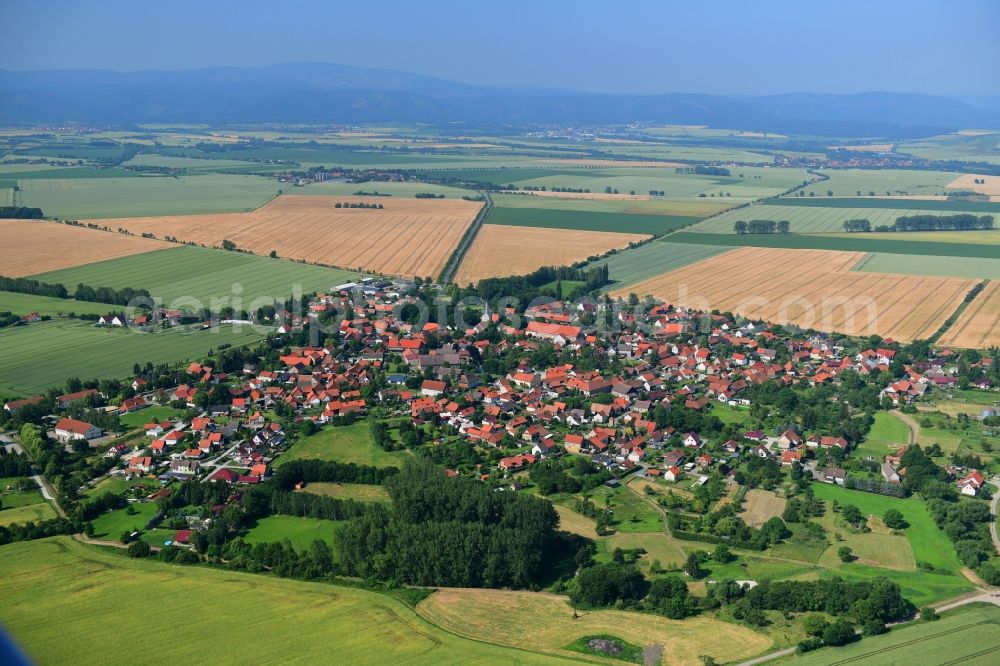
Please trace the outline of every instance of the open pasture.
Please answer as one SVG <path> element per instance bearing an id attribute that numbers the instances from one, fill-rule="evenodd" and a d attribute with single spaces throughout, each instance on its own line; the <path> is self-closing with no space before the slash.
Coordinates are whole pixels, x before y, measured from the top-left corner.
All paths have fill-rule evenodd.
<path id="1" fill-rule="evenodd" d="M 279 190 L 287 185 L 260 176 L 220 174 L 200 174 L 176 177 L 57 178 L 22 180 L 20 197 L 22 205 L 38 207 L 48 216 L 69 219 L 120 218 L 137 216 L 182 215 L 253 210 L 278 194 Z M 118 224 L 108 222 L 110 228 L 117 228 Z"/>
<path id="2" fill-rule="evenodd" d="M 734 223 L 738 221 L 765 220 L 778 221 L 787 220 L 792 234 L 814 234 L 844 232 L 844 221 L 858 219 L 868 219 L 873 228 L 882 225 L 891 226 L 898 217 L 926 214 L 944 216 L 956 214 L 964 211 L 925 208 L 929 204 L 939 202 L 913 202 L 925 207 L 921 209 L 874 207 L 844 207 L 796 205 L 760 204 L 726 212 L 692 226 L 690 231 L 719 234 L 735 234 Z M 911 232 L 892 234 L 905 239 Z M 854 236 L 867 236 L 870 234 L 850 234 Z M 895 203 L 899 200 L 881 200 Z"/>
<path id="3" fill-rule="evenodd" d="M 357 501 L 374 502 L 389 502 L 389 496 L 387 492 L 382 486 L 365 484 L 322 482 L 311 482 L 305 487 L 302 492 L 343 499 L 352 499 Z"/>
<path id="4" fill-rule="evenodd" d="M 938 339 L 938 344 L 966 348 L 976 348 L 985 349 L 1000 344 L 1000 281 L 991 281 L 966 308 L 955 323 Z"/>
<path id="5" fill-rule="evenodd" d="M 609 632 L 639 646 L 662 645 L 671 665 L 701 665 L 700 655 L 710 655 L 720 662 L 741 660 L 764 651 L 772 644 L 770 639 L 747 628 L 703 616 L 677 621 L 650 614 L 611 610 L 580 611 L 578 619 L 573 619 L 573 610 L 565 597 L 547 594 L 479 589 L 447 589 L 438 591 L 417 605 L 417 613 L 452 633 L 471 638 L 488 636 L 495 642 L 544 652 L 563 653 L 564 646 L 583 636 Z"/>
<path id="6" fill-rule="evenodd" d="M 4 495 L 4 505 L 0 512 L 0 526 L 7 526 L 32 522 L 39 522 L 56 518 L 55 512 L 47 501 L 42 500 L 33 503 L 14 505 L 13 500 L 8 500 L 10 496 Z"/>
<path id="7" fill-rule="evenodd" d="M 256 298 L 269 302 L 287 298 L 296 286 L 304 293 L 328 291 L 333 287 L 358 279 L 358 273 L 290 261 L 201 247 L 171 244 L 164 249 L 133 256 L 117 258 L 31 276 L 43 282 L 62 283 L 70 290 L 79 283 L 120 289 L 126 287 L 146 289 L 165 306 L 191 310 L 212 306 L 213 299 L 217 300 L 220 306 L 232 305 L 236 310 L 257 307 L 262 303 L 252 304 Z"/>
<path id="8" fill-rule="evenodd" d="M 176 632 L 150 630 L 151 617 L 159 627 L 189 627 L 196 617 L 198 630 L 187 632 L 183 648 L 203 661 L 226 663 L 328 662 L 361 663 L 371 660 L 375 647 L 380 661 L 411 664 L 490 663 L 550 664 L 573 662 L 522 650 L 515 650 L 459 638 L 421 619 L 412 609 L 389 596 L 357 589 L 200 567 L 181 567 L 148 560 L 133 560 L 79 544 L 65 537 L 12 544 L 0 549 L 0 621 L 36 663 L 131 664 L 136 662 L 136 646 L 120 638 L 126 635 L 143 635 L 141 661 L 150 664 L 174 664 L 177 660 Z M 223 637 L 268 635 L 268 640 L 219 640 Z M 203 612 L 205 608 L 237 608 L 239 613 Z"/>
<path id="9" fill-rule="evenodd" d="M 200 358 L 210 350 L 224 344 L 240 346 L 260 340 L 264 334 L 249 327 L 223 326 L 203 331 L 174 328 L 151 333 L 143 333 L 131 330 L 97 328 L 93 324 L 72 320 L 54 320 L 3 330 L 0 335 L 0 390 L 33 395 L 54 386 L 63 386 L 69 376 L 84 379 L 123 378 L 130 376 L 135 362 L 171 363 Z"/>
<path id="10" fill-rule="evenodd" d="M 289 541 L 298 552 L 306 552 L 315 540 L 324 541 L 332 550 L 334 535 L 338 522 L 330 520 L 283 515 L 272 515 L 258 520 L 244 535 L 244 539 L 249 543 L 269 543 Z"/>
<path id="11" fill-rule="evenodd" d="M 135 233 L 152 233 L 158 236 L 170 235 L 180 240 L 221 247 L 225 239 L 260 256 L 276 251 L 279 256 L 341 267 L 402 276 L 433 276 L 438 274 L 481 206 L 479 202 L 456 200 L 355 197 L 284 196 L 250 213 L 213 215 L 133 218 L 110 221 Z M 384 209 L 335 208 L 336 203 L 379 203 Z"/>
<path id="12" fill-rule="evenodd" d="M 568 265 L 605 252 L 613 248 L 625 248 L 629 243 L 641 241 L 649 236 L 645 235 L 599 231 L 571 231 L 531 227 L 483 224 L 462 262 L 455 277 L 455 284 L 466 285 L 490 277 L 502 277 L 529 273 L 543 266 L 555 266 Z"/>
<path id="13" fill-rule="evenodd" d="M 0 245 L 3 249 L 0 259 L 0 275 L 11 277 L 22 276 L 119 257 L 147 252 L 170 246 L 165 242 L 38 220 L 0 219 Z"/>
<path id="14" fill-rule="evenodd" d="M 951 316 L 976 281 L 955 278 L 921 277 L 855 272 L 850 270 L 864 255 L 848 252 L 768 250 L 745 248 L 713 257 L 612 292 L 612 296 L 627 296 L 629 291 L 642 295 L 650 294 L 667 302 L 706 311 L 717 309 L 771 322 L 857 335 L 878 334 L 900 340 L 910 340 L 929 337 Z"/>

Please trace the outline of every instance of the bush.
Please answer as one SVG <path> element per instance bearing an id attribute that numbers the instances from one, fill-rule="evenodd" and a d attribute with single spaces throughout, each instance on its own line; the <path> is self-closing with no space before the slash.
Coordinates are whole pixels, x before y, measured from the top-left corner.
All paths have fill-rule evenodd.
<path id="1" fill-rule="evenodd" d="M 803 653 L 815 650 L 823 647 L 823 642 L 821 638 L 816 637 L 812 637 L 799 642 L 796 649 L 797 653 Z"/>
<path id="2" fill-rule="evenodd" d="M 803 627 L 807 634 L 814 637 L 820 637 L 829 625 L 827 621 L 822 615 L 816 614 L 811 614 L 803 617 Z"/>
<path id="3" fill-rule="evenodd" d="M 829 625 L 824 631 L 822 637 L 824 644 L 834 646 L 840 646 L 854 641 L 856 637 L 855 629 L 852 623 L 845 619 L 841 618 Z"/>
<path id="4" fill-rule="evenodd" d="M 934 608 L 930 607 L 923 607 L 920 612 L 920 617 L 921 621 L 936 621 L 940 619 L 940 617 Z"/>
<path id="5" fill-rule="evenodd" d="M 838 549 L 837 553 L 842 562 L 851 562 L 856 559 L 851 548 L 847 546 L 842 546 Z"/>
<path id="6" fill-rule="evenodd" d="M 148 557 L 151 552 L 150 546 L 145 542 L 140 540 L 132 543 L 128 546 L 127 553 L 130 558 L 137 558 Z"/>
<path id="7" fill-rule="evenodd" d="M 886 525 L 892 529 L 903 529 L 908 526 L 901 512 L 896 509 L 889 509 L 885 514 L 883 518 Z"/>
<path id="8" fill-rule="evenodd" d="M 876 619 L 871 619 L 864 622 L 862 626 L 862 632 L 864 636 L 873 636 L 886 633 L 888 630 L 884 622 Z"/>

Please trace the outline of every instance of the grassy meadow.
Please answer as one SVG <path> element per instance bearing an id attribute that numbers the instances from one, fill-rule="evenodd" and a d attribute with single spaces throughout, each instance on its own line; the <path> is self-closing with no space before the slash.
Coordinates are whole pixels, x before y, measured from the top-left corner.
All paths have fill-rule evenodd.
<path id="1" fill-rule="evenodd" d="M 189 331 L 177 328 L 147 334 L 125 329 L 105 329 L 77 320 L 60 321 L 54 320 L 0 331 L 0 389 L 13 393 L 36 394 L 54 386 L 62 386 L 70 376 L 84 379 L 123 378 L 131 375 L 134 363 L 171 363 L 200 358 L 210 350 L 223 344 L 246 345 L 261 339 L 264 335 L 246 327 L 223 326 L 205 331 Z"/>
<path id="2" fill-rule="evenodd" d="M 59 270 L 32 276 L 42 282 L 61 283 L 72 289 L 79 283 L 120 289 L 126 287 L 146 289 L 165 306 L 193 310 L 211 306 L 216 298 L 220 307 L 240 303 L 239 309 L 248 309 L 256 298 L 261 300 L 252 307 L 270 304 L 274 299 L 285 300 L 296 286 L 304 293 L 329 290 L 333 287 L 357 279 L 357 273 L 279 259 L 193 246 L 179 245 L 174 247 Z"/>
<path id="3" fill-rule="evenodd" d="M 245 540 L 250 543 L 263 543 L 289 541 L 296 550 L 302 552 L 308 550 L 315 540 L 324 541 L 333 549 L 333 537 L 338 521 L 282 515 L 273 515 L 258 520 L 254 526 L 250 528 L 244 536 Z"/>
<path id="4" fill-rule="evenodd" d="M 856 455 L 863 458 L 870 457 L 880 462 L 888 454 L 893 454 L 899 448 L 906 445 L 909 441 L 909 430 L 899 418 L 889 412 L 879 411 L 874 414 L 874 422 L 864 441 L 855 449 Z"/>
<path id="5" fill-rule="evenodd" d="M 303 492 L 342 499 L 352 499 L 357 501 L 374 502 L 389 502 L 389 496 L 387 492 L 382 486 L 367 484 L 320 482 L 312 482 L 307 485 Z"/>
<path id="6" fill-rule="evenodd" d="M 623 250 L 593 264 L 594 266 L 607 265 L 612 284 L 607 286 L 604 290 L 613 290 L 637 283 L 649 278 L 725 252 L 730 248 L 720 246 L 688 244 L 671 244 L 656 242 L 651 242 L 638 247 Z"/>
<path id="7" fill-rule="evenodd" d="M 301 438 L 286 452 L 275 460 L 274 466 L 278 467 L 290 460 L 307 459 L 331 460 L 340 462 L 381 467 L 400 467 L 410 454 L 407 450 L 387 452 L 375 445 L 370 433 L 368 421 L 360 421 L 349 426 L 327 427 L 310 436 Z"/>
<path id="8" fill-rule="evenodd" d="M 458 637 L 428 622 L 403 603 L 388 596 L 357 589 L 199 567 L 169 565 L 150 560 L 133 560 L 62 537 L 0 546 L 0 621 L 36 663 L 135 664 L 137 646 L 120 638 L 124 635 L 142 635 L 142 662 L 150 664 L 175 664 L 178 657 L 177 633 L 155 628 L 189 626 L 197 616 L 197 630 L 185 633 L 183 653 L 198 655 L 198 660 L 223 663 L 304 662 L 364 663 L 377 651 L 379 660 L 396 663 L 429 664 L 552 664 L 573 662 L 525 650 L 511 649 Z M 266 641 L 226 640 L 219 637 L 267 635 Z M 239 613 L 203 612 L 205 608 L 236 608 Z"/>

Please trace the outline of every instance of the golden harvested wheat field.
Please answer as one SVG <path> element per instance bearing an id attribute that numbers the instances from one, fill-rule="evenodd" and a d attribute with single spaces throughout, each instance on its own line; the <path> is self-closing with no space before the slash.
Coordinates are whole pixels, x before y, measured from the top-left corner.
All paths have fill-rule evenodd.
<path id="1" fill-rule="evenodd" d="M 977 280 L 861 272 L 851 270 L 865 254 L 860 252 L 750 248 L 740 248 L 655 277 L 611 294 L 624 297 L 633 292 L 641 296 L 650 294 L 673 304 L 705 311 L 716 309 L 762 320 L 854 335 L 879 335 L 903 341 L 926 338 L 935 333 L 954 312 Z"/>
<path id="2" fill-rule="evenodd" d="M 580 611 L 577 619 L 573 619 L 573 610 L 565 597 L 550 594 L 479 589 L 446 589 L 437 591 L 417 606 L 418 613 L 435 624 L 458 635 L 482 640 L 486 636 L 491 642 L 566 655 L 579 654 L 562 649 L 580 637 L 598 634 L 612 634 L 639 646 L 659 645 L 663 647 L 663 662 L 673 665 L 696 665 L 702 663 L 699 655 L 710 655 L 719 663 L 745 659 L 768 649 L 772 643 L 770 639 L 747 628 L 706 617 L 695 617 L 680 621 L 649 614 L 612 610 Z"/>
<path id="3" fill-rule="evenodd" d="M 456 283 L 463 286 L 485 278 L 527 274 L 543 266 L 569 265 L 593 255 L 599 255 L 613 248 L 624 248 L 630 243 L 647 239 L 648 235 L 610 232 L 587 231 L 484 224 L 465 256 L 454 279 Z"/>
<path id="4" fill-rule="evenodd" d="M 1000 195 L 1000 176 L 994 176 L 974 174 L 965 174 L 950 182 L 946 187 L 951 189 L 970 190 L 986 195 Z M 986 181 L 980 184 L 975 183 L 976 179 Z"/>
<path id="5" fill-rule="evenodd" d="M 386 197 L 284 195 L 250 213 L 128 218 L 93 222 L 123 227 L 136 234 L 146 232 L 217 247 L 226 239 L 259 255 L 268 255 L 273 249 L 281 257 L 390 275 L 436 277 L 480 208 L 482 203 L 452 199 L 409 199 Z M 335 208 L 336 203 L 382 204 L 384 209 Z"/>
<path id="6" fill-rule="evenodd" d="M 166 242 L 89 229 L 82 227 L 38 220 L 12 219 L 0 219 L 0 246 L 4 250 L 0 257 L 0 275 L 12 277 L 30 275 L 170 247 Z"/>
<path id="7" fill-rule="evenodd" d="M 938 344 L 966 348 L 986 348 L 1000 344 L 1000 282 L 994 281 L 988 284 L 967 307 L 955 323 L 939 339 Z"/>

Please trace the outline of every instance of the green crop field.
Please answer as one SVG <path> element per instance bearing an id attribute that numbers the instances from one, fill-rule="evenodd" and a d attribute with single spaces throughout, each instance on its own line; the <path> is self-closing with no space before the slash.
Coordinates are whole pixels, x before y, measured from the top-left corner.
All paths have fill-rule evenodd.
<path id="1" fill-rule="evenodd" d="M 875 252 L 869 254 L 853 268 L 859 271 L 967 278 L 1000 279 L 1000 258 L 983 258 L 963 257 L 960 261 L 950 256 L 934 256 Z"/>
<path id="2" fill-rule="evenodd" d="M 699 198 L 689 199 L 656 198 L 647 200 L 626 198 L 602 199 L 566 198 L 526 193 L 520 194 L 491 194 L 495 207 L 514 208 L 552 209 L 575 211 L 585 211 L 634 215 L 659 215 L 703 218 L 723 211 L 737 203 L 723 199 Z"/>
<path id="3" fill-rule="evenodd" d="M 134 363 L 170 363 L 199 358 L 223 343 L 239 347 L 264 338 L 264 333 L 248 327 L 223 326 L 205 331 L 189 331 L 175 328 L 146 334 L 131 330 L 112 330 L 98 328 L 91 324 L 75 320 L 42 322 L 0 331 L 0 390 L 30 394 L 39 393 L 50 387 L 64 385 L 68 377 L 78 377 L 82 379 L 123 378 L 131 376 Z"/>
<path id="4" fill-rule="evenodd" d="M 388 194 L 396 198 L 413 198 L 416 193 L 426 193 L 443 194 L 447 198 L 461 198 L 465 196 L 478 196 L 477 192 L 473 190 L 426 183 L 412 182 L 380 182 L 348 183 L 325 181 L 295 189 L 294 194 L 305 194 L 331 196 L 342 196 L 351 195 L 359 191 Z M 373 202 L 380 199 L 373 198 Z"/>
<path id="5" fill-rule="evenodd" d="M 178 246 L 31 276 L 44 282 L 65 284 L 71 290 L 77 283 L 121 289 L 127 287 L 146 289 L 165 306 L 175 303 L 178 308 L 192 310 L 210 306 L 213 298 L 222 299 L 219 306 L 234 305 L 234 298 L 242 300 L 239 309 L 248 309 L 254 299 L 262 299 L 254 308 L 271 303 L 274 299 L 285 300 L 297 284 L 303 293 L 328 290 L 335 286 L 357 279 L 357 273 L 299 263 L 291 261 L 192 246 Z"/>
<path id="6" fill-rule="evenodd" d="M 303 459 L 316 459 L 385 467 L 401 467 L 403 463 L 411 454 L 407 451 L 398 451 L 388 452 L 375 445 L 366 420 L 348 426 L 327 427 L 312 435 L 300 439 L 292 445 L 290 450 L 276 459 L 274 466 L 279 467 L 288 460 Z"/>
<path id="7" fill-rule="evenodd" d="M 860 641 L 843 647 L 830 647 L 784 659 L 779 662 L 788 666 L 829 666 L 833 664 L 856 664 L 860 666 L 909 666 L 913 664 L 963 664 L 971 666 L 987 666 L 995 663 L 997 653 L 1000 649 L 1000 608 L 991 604 L 969 604 L 942 614 L 941 619 L 935 622 L 906 624 L 892 629 L 890 633 L 881 636 L 867 637 Z"/>
<path id="8" fill-rule="evenodd" d="M 949 193 L 945 186 L 957 178 L 960 174 L 952 172 L 924 171 L 920 170 L 867 169 L 825 169 L 821 172 L 830 177 L 828 180 L 816 182 L 802 189 L 807 198 L 812 191 L 818 197 L 827 195 L 827 191 L 832 191 L 834 196 L 866 196 L 873 190 L 876 196 L 889 194 L 894 195 L 939 195 Z"/>
<path id="9" fill-rule="evenodd" d="M 758 247 L 800 249 L 817 249 L 898 254 L 961 257 L 970 257 L 1000 259 L 1000 245 L 990 245 L 967 243 L 938 243 L 926 241 L 906 241 L 906 233 L 895 234 L 900 240 L 869 239 L 867 234 L 820 235 L 816 234 L 747 234 L 743 235 L 716 233 L 699 233 L 682 231 L 669 235 L 657 242 L 679 244 L 715 245 L 725 247 Z M 912 261 L 916 263 L 920 260 L 915 257 Z"/>
<path id="10" fill-rule="evenodd" d="M 864 233 L 865 237 L 875 240 L 904 240 L 908 242 L 921 241 L 940 243 L 978 244 L 1000 244 L 1000 228 L 992 230 L 944 231 L 912 232 L 876 232 Z M 830 234 L 838 236 L 843 234 Z"/>
<path id="11" fill-rule="evenodd" d="M 289 541 L 295 549 L 301 552 L 308 550 L 314 540 L 325 541 L 332 549 L 334 533 L 338 525 L 343 523 L 338 521 L 282 515 L 275 515 L 260 519 L 250 528 L 244 536 L 245 540 L 250 543 L 263 543 Z"/>
<path id="12" fill-rule="evenodd" d="M 976 135 L 960 135 L 956 133 L 926 138 L 902 144 L 898 147 L 898 151 L 907 153 L 927 159 L 956 159 L 965 161 L 984 162 L 996 164 L 1000 164 L 1000 132 L 993 130 Z"/>
<path id="13" fill-rule="evenodd" d="M 84 179 L 104 179 L 141 178 L 136 172 L 118 168 L 100 168 L 87 166 L 67 167 L 51 167 L 47 165 L 15 165 L 22 169 L 6 171 L 1 174 L 4 179 L 12 179 L 20 181 L 21 189 L 27 189 L 40 184 L 22 181 L 37 180 L 57 180 L 62 181 Z M 33 166 L 43 167 L 34 170 Z"/>
<path id="14" fill-rule="evenodd" d="M 179 177 L 57 178 L 22 180 L 20 198 L 23 206 L 40 207 L 47 216 L 76 219 L 109 218 L 247 211 L 255 209 L 275 196 L 281 188 L 288 189 L 287 185 L 260 176 L 244 175 L 204 174 Z"/>
<path id="15" fill-rule="evenodd" d="M 198 661 L 225 663 L 327 662 L 350 663 L 370 661 L 375 653 L 379 661 L 414 664 L 503 663 L 536 664 L 574 663 L 551 656 L 460 638 L 419 617 L 411 608 L 391 597 L 358 589 L 198 567 L 169 565 L 150 560 L 133 560 L 63 538 L 9 544 L 0 548 L 0 622 L 35 662 L 112 665 L 135 663 L 138 648 L 143 664 L 176 664 L 179 646 L 175 633 L 154 628 L 198 626 L 184 635 L 182 652 L 197 656 Z M 237 608 L 239 613 L 203 612 L 207 608 Z M 121 636 L 142 636 L 141 649 Z M 268 640 L 238 640 L 237 636 L 266 636 Z"/>
<path id="16" fill-rule="evenodd" d="M 968 212 L 983 214 L 1000 212 L 1000 203 L 982 201 L 950 200 L 897 199 L 869 197 L 802 197 L 785 196 L 785 197 L 768 199 L 762 203 L 771 206 L 824 208 L 894 209 L 926 212 L 942 211 L 947 213 Z"/>
<path id="17" fill-rule="evenodd" d="M 837 232 L 844 232 L 843 223 L 848 220 L 857 219 L 868 219 L 873 227 L 884 225 L 891 226 L 897 218 L 904 216 L 927 214 L 944 216 L 963 212 L 955 209 L 912 209 L 873 207 L 843 207 L 774 205 L 770 203 L 764 203 L 726 212 L 710 219 L 705 220 L 692 227 L 692 231 L 719 234 L 734 234 L 734 222 L 739 221 L 748 221 L 757 219 L 778 221 L 787 220 L 790 224 L 790 231 L 794 234 L 815 234 Z M 906 232 L 893 235 L 904 236 Z"/>
<path id="18" fill-rule="evenodd" d="M 607 265 L 613 284 L 606 287 L 607 291 L 634 284 L 653 276 L 691 264 L 727 251 L 729 248 L 709 245 L 679 244 L 670 244 L 653 242 L 634 248 L 623 250 L 597 262 L 593 265 Z"/>
<path id="19" fill-rule="evenodd" d="M 25 314 L 33 312 L 54 317 L 70 314 L 106 314 L 114 310 L 116 306 L 107 304 L 31 295 L 19 293 L 0 291 L 0 312 L 7 311 L 17 314 Z M 73 290 L 75 283 L 68 288 Z"/>
<path id="20" fill-rule="evenodd" d="M 562 210 L 551 208 L 512 208 L 494 207 L 487 216 L 486 224 L 550 228 L 586 231 L 597 231 L 661 235 L 696 222 L 698 218 L 690 217 L 655 215 L 625 215 L 613 213 Z"/>

